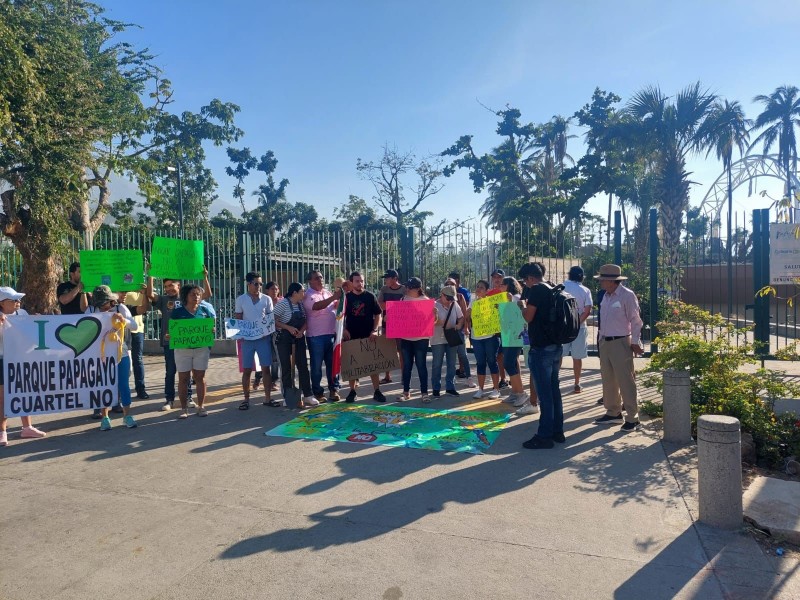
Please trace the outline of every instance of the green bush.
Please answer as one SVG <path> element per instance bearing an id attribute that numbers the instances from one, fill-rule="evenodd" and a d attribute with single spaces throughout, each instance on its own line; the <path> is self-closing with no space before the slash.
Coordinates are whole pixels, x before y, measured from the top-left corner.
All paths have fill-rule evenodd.
<path id="1" fill-rule="evenodd" d="M 738 329 L 718 315 L 713 315 L 697 307 L 678 302 L 669 302 L 666 312 L 668 318 L 658 324 L 660 335 L 657 341 L 660 350 L 652 356 L 649 366 L 645 370 L 645 386 L 655 386 L 663 392 L 663 372 L 667 369 L 688 369 L 690 374 L 692 426 L 696 433 L 696 418 L 704 414 L 715 414 L 733 416 L 740 420 L 742 429 L 752 435 L 760 462 L 772 466 L 782 466 L 784 458 L 791 455 L 800 455 L 800 420 L 793 414 L 778 416 L 773 411 L 775 399 L 796 396 L 800 391 L 800 387 L 788 381 L 783 372 L 769 369 L 756 369 L 748 373 L 741 369 L 748 364 L 756 364 L 754 345 L 747 340 L 747 329 Z M 642 409 L 649 414 L 657 413 L 660 407 L 651 403 Z"/>

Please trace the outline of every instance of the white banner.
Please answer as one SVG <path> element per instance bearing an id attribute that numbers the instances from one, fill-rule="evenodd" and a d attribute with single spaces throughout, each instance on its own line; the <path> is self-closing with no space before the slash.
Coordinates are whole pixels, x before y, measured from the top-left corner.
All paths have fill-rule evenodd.
<path id="1" fill-rule="evenodd" d="M 110 339 L 112 313 L 97 313 L 90 315 L 9 316 L 3 326 L 5 416 L 9 417 L 111 407 L 117 399 L 117 363 L 119 344 Z"/>
<path id="2" fill-rule="evenodd" d="M 774 223 L 770 225 L 770 248 L 769 252 L 770 278 L 770 285 L 793 284 L 796 279 L 800 279 L 800 224 Z"/>
<path id="3" fill-rule="evenodd" d="M 225 320 L 225 333 L 227 339 L 233 339 L 256 340 L 275 332 L 274 313 L 267 313 L 259 322 L 242 320 L 231 318 Z"/>

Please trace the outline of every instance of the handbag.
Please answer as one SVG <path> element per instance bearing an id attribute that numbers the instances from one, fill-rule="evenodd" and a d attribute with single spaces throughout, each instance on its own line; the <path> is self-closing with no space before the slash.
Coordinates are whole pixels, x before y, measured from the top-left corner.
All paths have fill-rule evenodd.
<path id="1" fill-rule="evenodd" d="M 461 335 L 457 329 L 451 328 L 449 329 L 445 327 L 449 321 L 450 315 L 453 309 L 454 303 L 452 303 L 445 320 L 442 326 L 444 331 L 445 338 L 449 347 L 456 347 L 461 345 L 464 343 Z"/>

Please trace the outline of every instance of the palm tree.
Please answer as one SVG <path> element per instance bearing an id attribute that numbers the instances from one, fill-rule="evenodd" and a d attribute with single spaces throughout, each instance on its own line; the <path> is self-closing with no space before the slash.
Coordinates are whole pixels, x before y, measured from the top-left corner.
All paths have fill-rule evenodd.
<path id="1" fill-rule="evenodd" d="M 794 86 L 784 85 L 779 87 L 769 96 L 759 95 L 754 98 L 754 102 L 760 102 L 765 105 L 763 112 L 757 116 L 754 129 L 765 128 L 754 141 L 751 147 L 762 141 L 765 156 L 777 140 L 779 162 L 783 166 L 787 181 L 787 190 L 790 206 L 794 199 L 791 173 L 797 173 L 797 142 L 795 134 L 795 126 L 800 127 L 800 90 Z"/>
<path id="2" fill-rule="evenodd" d="M 694 83 L 678 93 L 673 100 L 663 94 L 659 87 L 648 87 L 636 93 L 625 108 L 625 112 L 633 118 L 632 125 L 643 147 L 653 147 L 656 154 L 656 196 L 662 217 L 663 242 L 668 255 L 666 285 L 674 297 L 678 296 L 678 279 L 679 247 L 683 213 L 688 207 L 689 188 L 691 184 L 685 166 L 688 155 L 703 149 L 702 129 L 716 96 L 702 89 L 699 83 Z"/>
<path id="3" fill-rule="evenodd" d="M 732 314 L 733 304 L 732 229 L 732 160 L 734 147 L 741 157 L 744 153 L 745 148 L 749 140 L 749 131 L 753 125 L 753 121 L 746 118 L 743 109 L 738 101 L 730 102 L 724 99 L 724 102 L 716 102 L 712 107 L 703 132 L 704 142 L 708 147 L 707 156 L 714 150 L 718 159 L 722 161 L 727 177 L 728 210 L 727 229 L 728 250 L 727 254 L 728 298 L 728 315 Z"/>

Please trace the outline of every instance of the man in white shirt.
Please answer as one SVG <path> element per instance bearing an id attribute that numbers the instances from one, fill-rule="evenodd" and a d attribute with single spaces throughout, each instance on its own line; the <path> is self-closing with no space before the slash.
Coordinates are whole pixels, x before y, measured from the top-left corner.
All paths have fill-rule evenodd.
<path id="1" fill-rule="evenodd" d="M 245 398 L 238 408 L 242 410 L 249 410 L 251 373 L 255 364 L 255 354 L 258 354 L 263 376 L 265 397 L 264 404 L 271 404 L 271 392 L 272 334 L 268 334 L 257 340 L 242 340 L 242 385 Z M 236 319 L 261 323 L 267 314 L 272 313 L 274 309 L 272 299 L 267 295 L 262 293 L 263 283 L 261 275 L 256 272 L 250 272 L 246 275 L 247 293 L 237 297 L 235 303 L 234 315 Z"/>
<path id="2" fill-rule="evenodd" d="M 565 291 L 575 297 L 581 324 L 577 338 L 573 342 L 563 345 L 563 355 L 571 355 L 573 361 L 574 385 L 574 393 L 579 393 L 583 390 L 580 385 L 580 379 L 582 367 L 582 360 L 588 356 L 588 348 L 586 320 L 591 313 L 593 305 L 591 291 L 581 283 L 585 276 L 584 270 L 579 266 L 572 266 L 568 274 L 568 280 L 564 282 Z"/>

